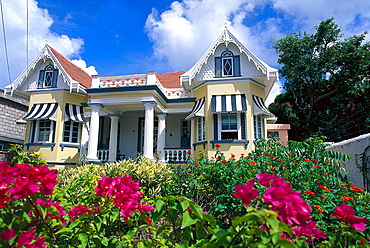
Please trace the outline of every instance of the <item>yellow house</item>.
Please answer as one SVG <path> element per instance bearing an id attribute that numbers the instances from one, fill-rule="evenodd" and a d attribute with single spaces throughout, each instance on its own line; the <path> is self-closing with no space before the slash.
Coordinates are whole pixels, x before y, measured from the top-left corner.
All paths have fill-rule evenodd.
<path id="1" fill-rule="evenodd" d="M 221 145 L 218 149 L 227 156 L 245 154 L 254 149 L 254 141 L 267 135 L 267 118 L 274 117 L 264 105 L 264 101 L 278 77 L 278 71 L 264 63 L 242 44 L 226 28 L 201 58 L 190 70 L 182 72 L 162 73 L 149 72 L 142 74 L 110 76 L 90 76 L 47 44 L 20 76 L 5 89 L 8 93 L 28 96 L 30 100 L 29 112 L 22 119 L 27 121 L 25 148 L 30 151 L 40 151 L 48 162 L 52 164 L 77 163 L 83 155 L 91 162 L 113 161 L 136 156 L 140 153 L 150 159 L 157 159 L 163 162 L 180 162 L 186 160 L 188 150 L 197 155 L 200 151 L 209 156 L 214 156 L 217 144 Z"/>

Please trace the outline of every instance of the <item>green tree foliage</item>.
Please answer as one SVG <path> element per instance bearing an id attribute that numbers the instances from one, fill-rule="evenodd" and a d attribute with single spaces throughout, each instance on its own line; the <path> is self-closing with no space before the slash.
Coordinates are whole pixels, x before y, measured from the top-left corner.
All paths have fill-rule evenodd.
<path id="1" fill-rule="evenodd" d="M 290 123 L 292 127 L 291 139 L 302 140 L 308 137 L 322 134 L 337 124 L 346 117 L 357 111 L 368 111 L 362 114 L 369 114 L 370 94 L 370 85 L 369 81 L 370 69 L 370 43 L 365 41 L 366 33 L 344 38 L 337 24 L 331 19 L 323 20 L 316 28 L 316 33 L 310 34 L 303 32 L 294 33 L 274 42 L 273 47 L 279 56 L 278 63 L 282 65 L 280 73 L 286 80 L 284 86 L 286 93 L 276 99 L 275 103 L 270 106 L 270 110 L 279 117 L 279 123 Z"/>

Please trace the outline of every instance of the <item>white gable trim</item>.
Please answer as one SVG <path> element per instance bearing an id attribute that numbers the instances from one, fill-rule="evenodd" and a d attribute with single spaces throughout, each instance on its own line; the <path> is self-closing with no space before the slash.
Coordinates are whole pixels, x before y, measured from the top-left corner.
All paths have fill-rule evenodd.
<path id="1" fill-rule="evenodd" d="M 47 45 L 45 45 L 45 46 L 40 52 L 31 62 L 27 67 L 13 83 L 5 87 L 5 92 L 3 93 L 8 93 L 12 94 L 14 90 L 15 90 L 21 87 L 25 80 L 24 79 L 29 76 L 30 73 L 34 70 L 35 70 L 37 63 L 41 60 L 45 61 L 44 62 L 49 58 L 52 62 L 54 67 L 58 69 L 59 70 L 59 74 L 63 77 L 64 82 L 69 86 L 72 81 L 73 81 L 71 77 L 68 75 L 55 56 Z"/>
<path id="2" fill-rule="evenodd" d="M 186 83 L 191 84 L 192 79 L 194 78 L 197 73 L 199 73 L 203 65 L 206 64 L 210 56 L 215 54 L 216 49 L 219 45 L 224 43 L 227 47 L 230 43 L 234 43 L 238 48 L 241 54 L 244 53 L 250 61 L 254 63 L 257 69 L 262 71 L 266 76 L 269 80 L 270 76 L 278 77 L 278 70 L 269 66 L 261 60 L 255 55 L 237 39 L 230 32 L 226 27 L 222 33 L 218 38 L 210 47 L 197 63 L 187 72 L 181 76 L 182 83 Z"/>

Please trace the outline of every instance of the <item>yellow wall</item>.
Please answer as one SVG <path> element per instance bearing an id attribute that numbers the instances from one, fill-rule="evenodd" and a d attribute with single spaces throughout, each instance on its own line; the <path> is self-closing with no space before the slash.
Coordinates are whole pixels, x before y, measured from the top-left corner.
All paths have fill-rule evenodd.
<path id="1" fill-rule="evenodd" d="M 247 99 L 246 128 L 246 139 L 250 141 L 246 150 L 245 143 L 220 143 L 219 151 L 223 153 L 228 158 L 233 154 L 238 157 L 242 154 L 248 154 L 253 148 L 254 131 L 253 114 L 253 104 L 252 95 L 255 95 L 259 97 L 264 98 L 265 91 L 264 87 L 248 80 L 247 81 L 225 82 L 218 82 L 206 83 L 194 91 L 194 96 L 199 99 L 205 96 L 205 119 L 206 139 L 207 143 L 204 150 L 203 145 L 196 146 L 195 155 L 197 155 L 200 151 L 212 158 L 216 154 L 216 149 L 210 142 L 213 138 L 213 115 L 211 112 L 211 100 L 213 95 L 245 94 Z M 197 136 L 197 130 L 192 130 L 193 134 Z M 265 134 L 266 136 L 266 129 Z"/>
<path id="2" fill-rule="evenodd" d="M 41 146 L 29 146 L 29 151 L 38 151 L 43 154 L 42 158 L 49 162 L 57 162 L 76 163 L 79 159 L 79 155 L 78 148 L 72 147 L 65 147 L 62 152 L 60 145 L 60 143 L 63 143 L 63 139 L 65 108 L 66 103 L 77 105 L 87 102 L 87 96 L 82 95 L 68 92 L 61 90 L 62 91 L 57 91 L 41 93 L 35 93 L 31 94 L 30 103 L 30 109 L 34 104 L 53 103 L 58 103 L 58 107 L 56 113 L 56 120 L 54 132 L 55 134 L 55 147 L 45 145 Z M 27 126 L 26 139 L 26 143 L 30 142 L 31 122 L 27 122 Z"/>

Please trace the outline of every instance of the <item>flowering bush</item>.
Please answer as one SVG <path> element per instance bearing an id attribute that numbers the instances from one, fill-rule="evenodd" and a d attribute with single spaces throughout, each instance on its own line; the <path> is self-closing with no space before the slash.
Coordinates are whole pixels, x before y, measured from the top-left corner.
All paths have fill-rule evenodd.
<path id="1" fill-rule="evenodd" d="M 0 161 L 0 247 L 25 247 L 29 248 L 36 247 L 87 247 L 97 247 L 120 244 L 125 245 L 125 238 L 119 235 L 129 233 L 136 226 L 149 218 L 144 214 L 149 212 L 154 208 L 140 201 L 143 195 L 139 190 L 139 182 L 133 182 L 130 176 L 118 176 L 114 178 L 108 178 L 103 175 L 101 180 L 96 183 L 94 200 L 88 204 L 72 204 L 67 200 L 57 202 L 58 194 L 52 198 L 53 190 L 57 182 L 57 170 L 51 170 L 46 166 L 22 164 L 17 164 L 13 167 L 6 163 Z"/>
<path id="2" fill-rule="evenodd" d="M 233 154 L 229 159 L 218 151 L 214 158 L 207 158 L 201 154 L 191 163 L 185 166 L 174 166 L 174 175 L 170 176 L 171 180 L 179 180 L 160 185 L 162 190 L 145 200 L 139 183 L 132 179 L 136 177 L 110 171 L 108 175 L 95 173 L 98 168 L 93 166 L 87 167 L 77 176 L 70 177 L 57 187 L 57 179 L 66 176 L 47 167 L 34 164 L 17 164 L 13 167 L 6 163 L 0 163 L 0 247 L 186 247 L 369 247 L 369 230 L 366 226 L 366 217 L 370 216 L 369 211 L 369 195 L 367 191 L 345 181 L 343 164 L 339 161 L 344 155 L 327 152 L 318 140 L 310 140 L 306 143 L 292 144 L 288 149 L 270 141 L 261 141 L 256 151 L 238 158 Z M 172 185 L 168 189 L 162 185 Z"/>

